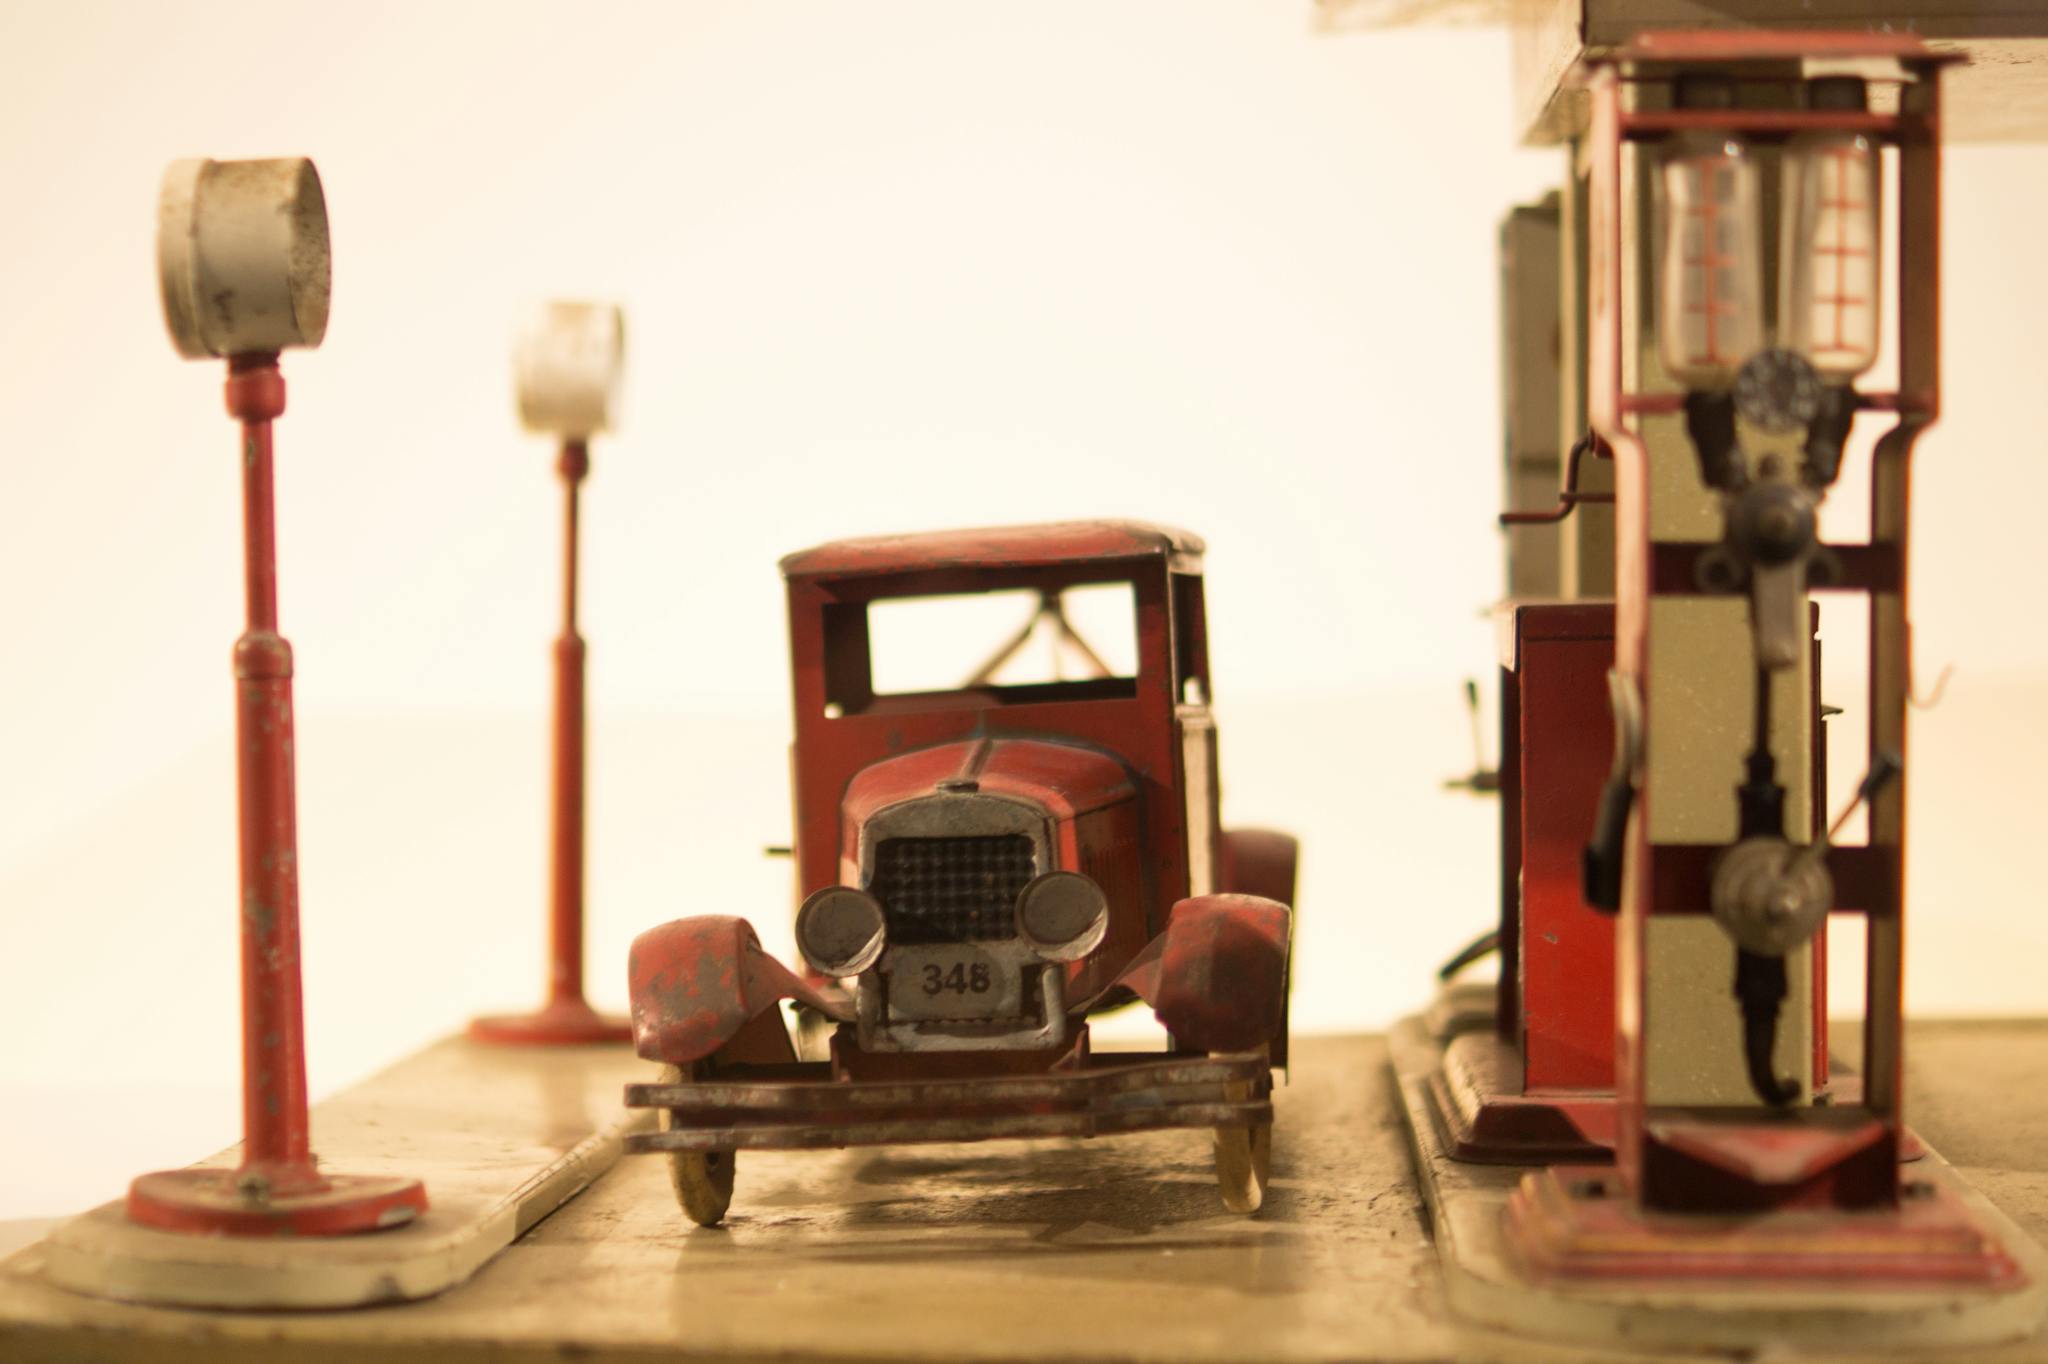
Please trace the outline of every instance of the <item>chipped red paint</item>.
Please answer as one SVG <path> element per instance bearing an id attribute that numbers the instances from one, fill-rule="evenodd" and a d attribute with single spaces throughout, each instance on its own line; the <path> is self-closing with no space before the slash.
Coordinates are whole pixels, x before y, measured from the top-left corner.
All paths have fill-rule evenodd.
<path id="1" fill-rule="evenodd" d="M 1174 905 L 1167 929 L 1124 970 L 1111 991 L 1127 991 L 1150 1004 L 1162 1024 L 1179 1042 L 1209 1052 L 1245 1051 L 1270 1043 L 1285 1027 L 1288 961 L 1292 915 L 1287 905 L 1252 895 L 1221 894 L 1188 899 Z"/>
<path id="2" fill-rule="evenodd" d="M 192 1169 L 150 1173 L 133 1180 L 126 1205 L 130 1219 L 155 1229 L 188 1234 L 257 1237 L 332 1236 L 396 1228 L 412 1222 L 427 1206 L 420 1182 L 409 1178 L 315 1173 L 308 1167 L 244 1167 L 236 1170 Z"/>
<path id="3" fill-rule="evenodd" d="M 427 1207 L 420 1183 L 401 1177 L 325 1176 L 310 1151 L 304 1058 L 296 842 L 291 649 L 277 631 L 272 423 L 285 409 L 285 388 L 274 352 L 231 357 L 225 404 L 242 428 L 247 629 L 235 646 L 241 902 L 244 1145 L 242 1165 L 232 1170 L 184 1170 L 141 1175 L 131 1184 L 126 1205 L 131 1220 L 169 1231 L 242 1235 L 330 1235 L 399 1226 Z"/>
<path id="4" fill-rule="evenodd" d="M 785 999 L 796 999 L 841 1022 L 853 1020 L 851 1001 L 837 988 L 814 987 L 763 951 L 755 931 L 743 918 L 706 915 L 671 922 L 641 934 L 631 945 L 628 967 L 635 1053 L 666 1064 L 685 1065 L 713 1054 L 761 1014 Z"/>
<path id="5" fill-rule="evenodd" d="M 785 556 L 779 564 L 785 577 L 792 580 L 945 570 L 975 571 L 1110 562 L 1171 555 L 1200 556 L 1205 548 L 1200 538 L 1184 531 L 1140 522 L 1106 520 L 976 529 L 842 540 Z"/>

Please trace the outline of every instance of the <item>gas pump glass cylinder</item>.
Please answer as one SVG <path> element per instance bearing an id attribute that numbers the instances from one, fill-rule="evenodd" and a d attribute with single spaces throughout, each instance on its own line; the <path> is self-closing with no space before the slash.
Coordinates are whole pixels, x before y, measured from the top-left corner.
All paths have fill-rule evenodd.
<path id="1" fill-rule="evenodd" d="M 1740 139 L 1716 136 L 1707 139 L 1677 138 L 1665 152 L 1655 181 L 1659 227 L 1658 302 L 1659 347 L 1666 370 L 1689 390 L 1705 390 L 1729 387 L 1742 363 L 1764 346 L 1759 169 Z"/>
<path id="2" fill-rule="evenodd" d="M 1849 133 L 1798 136 L 1787 145 L 1783 158 L 1784 193 L 1781 320 L 1782 345 L 1805 356 L 1822 377 L 1843 383 L 1869 369 L 1877 359 L 1879 332 L 1879 153 L 1867 138 Z"/>

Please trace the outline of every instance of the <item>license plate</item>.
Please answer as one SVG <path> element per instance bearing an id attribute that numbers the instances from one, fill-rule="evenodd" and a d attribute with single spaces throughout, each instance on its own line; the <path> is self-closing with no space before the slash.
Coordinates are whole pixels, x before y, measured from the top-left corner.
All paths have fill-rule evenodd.
<path id="1" fill-rule="evenodd" d="M 919 1020 L 1017 1017 L 1022 1015 L 1021 973 L 1016 964 L 968 943 L 898 947 L 891 952 L 889 967 L 889 1008 L 894 1017 Z"/>

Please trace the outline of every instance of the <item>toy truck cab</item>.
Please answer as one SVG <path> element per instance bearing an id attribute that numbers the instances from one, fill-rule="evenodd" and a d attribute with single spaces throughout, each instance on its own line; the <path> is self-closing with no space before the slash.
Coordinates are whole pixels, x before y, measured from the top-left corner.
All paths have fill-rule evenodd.
<path id="1" fill-rule="evenodd" d="M 1249 1211 L 1262 1197 L 1271 1065 L 1284 1064 L 1294 842 L 1281 834 L 1221 831 L 1198 539 L 1138 523 L 1092 522 L 837 542 L 785 558 L 793 664 L 795 863 L 803 897 L 796 924 L 803 974 L 768 958 L 743 920 L 705 916 L 668 923 L 635 941 L 631 965 L 636 1046 L 671 1070 L 665 1083 L 629 1087 L 628 1103 L 662 1109 L 666 1129 L 632 1139 L 633 1149 L 670 1152 L 684 1209 L 706 1224 L 724 1214 L 736 1149 L 1099 1133 L 1186 1126 L 1215 1128 L 1226 1203 Z M 1165 1053 L 1091 1055 L 1087 1017 L 1136 998 L 1150 1004 L 1172 1040 Z M 834 1025 L 827 1059 L 799 1061 L 777 1006 L 785 998 Z M 1024 667 L 1038 642 L 1079 657 L 1078 678 Z M 972 643 L 972 626 L 1007 607 L 1017 632 Z"/>

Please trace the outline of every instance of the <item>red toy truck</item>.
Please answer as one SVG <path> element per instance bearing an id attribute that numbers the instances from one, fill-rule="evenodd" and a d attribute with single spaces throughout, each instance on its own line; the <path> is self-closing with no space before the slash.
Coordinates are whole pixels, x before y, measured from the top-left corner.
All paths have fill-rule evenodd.
<path id="1" fill-rule="evenodd" d="M 661 1109 L 660 1130 L 628 1138 L 628 1150 L 666 1152 L 684 1212 L 705 1226 L 725 1215 L 738 1151 L 1213 1128 L 1222 1198 L 1234 1212 L 1258 1209 L 1267 1175 L 1272 1067 L 1285 1064 L 1295 839 L 1281 834 L 1220 829 L 1199 539 L 1181 532 L 1129 522 L 1090 522 L 842 541 L 786 557 L 795 716 L 795 863 L 805 896 L 795 926 L 807 973 L 768 957 L 744 918 L 702 914 L 643 933 L 630 951 L 632 1018 L 638 1054 L 665 1066 L 662 1082 L 628 1086 L 627 1105 Z M 930 677 L 930 646 L 962 648 L 957 609 L 997 610 L 1011 597 L 1024 627 L 979 668 Z M 1162 1052 L 1091 1054 L 1087 1019 L 1136 998 L 1150 1005 L 1172 1040 Z M 1039 633 L 1082 659 L 1081 678 L 1013 676 Z M 780 1010 L 783 999 L 832 1030 L 824 1059 L 803 1059 Z M 1083 603 L 1109 625 L 1098 654 L 1071 622 Z M 919 612 L 939 629 L 905 634 Z"/>

